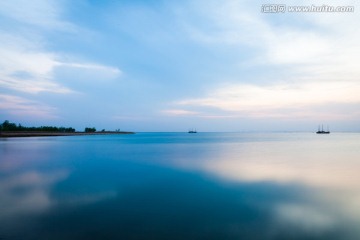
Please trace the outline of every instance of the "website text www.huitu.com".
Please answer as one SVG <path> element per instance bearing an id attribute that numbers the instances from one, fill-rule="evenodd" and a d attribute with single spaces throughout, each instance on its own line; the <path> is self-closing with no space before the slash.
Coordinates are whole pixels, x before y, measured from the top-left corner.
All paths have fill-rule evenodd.
<path id="1" fill-rule="evenodd" d="M 283 13 L 287 12 L 292 13 L 351 13 L 355 11 L 355 7 L 353 6 L 343 6 L 321 5 L 306 5 L 292 6 L 288 6 L 284 4 L 263 4 L 261 7 L 261 12 L 266 13 Z"/>

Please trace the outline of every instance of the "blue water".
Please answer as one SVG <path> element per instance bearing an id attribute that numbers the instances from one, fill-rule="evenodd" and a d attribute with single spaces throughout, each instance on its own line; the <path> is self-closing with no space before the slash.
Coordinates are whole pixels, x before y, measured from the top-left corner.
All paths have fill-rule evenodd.
<path id="1" fill-rule="evenodd" d="M 0 239 L 205 239 L 360 239 L 360 133 L 332 133 L 328 135 L 318 135 L 311 133 L 201 133 L 194 134 L 180 133 L 138 133 L 133 135 L 80 136 L 64 137 L 0 138 Z"/>

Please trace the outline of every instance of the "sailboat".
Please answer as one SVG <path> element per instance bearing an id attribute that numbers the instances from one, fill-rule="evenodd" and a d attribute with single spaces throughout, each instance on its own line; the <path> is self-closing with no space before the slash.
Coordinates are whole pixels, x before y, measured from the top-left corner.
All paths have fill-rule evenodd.
<path id="1" fill-rule="evenodd" d="M 319 124 L 318 131 L 317 130 L 316 134 L 330 134 L 329 128 L 327 128 L 327 131 L 324 131 L 323 126 L 322 124 L 321 129 L 320 131 L 320 126 Z"/>
<path id="2" fill-rule="evenodd" d="M 189 133 L 197 133 L 196 129 L 194 130 L 192 129 L 187 132 Z"/>

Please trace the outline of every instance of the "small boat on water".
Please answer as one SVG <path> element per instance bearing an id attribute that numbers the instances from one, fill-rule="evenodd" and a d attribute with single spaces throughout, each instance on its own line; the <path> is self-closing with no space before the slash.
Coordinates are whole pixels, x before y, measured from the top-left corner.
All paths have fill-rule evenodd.
<path id="1" fill-rule="evenodd" d="M 330 134 L 329 128 L 327 128 L 327 131 L 324 131 L 323 126 L 322 124 L 321 129 L 320 131 L 320 125 L 318 128 L 318 132 L 317 130 L 316 134 Z"/>
<path id="2" fill-rule="evenodd" d="M 197 133 L 196 128 L 195 130 L 191 129 L 193 130 L 189 130 L 188 133 Z"/>

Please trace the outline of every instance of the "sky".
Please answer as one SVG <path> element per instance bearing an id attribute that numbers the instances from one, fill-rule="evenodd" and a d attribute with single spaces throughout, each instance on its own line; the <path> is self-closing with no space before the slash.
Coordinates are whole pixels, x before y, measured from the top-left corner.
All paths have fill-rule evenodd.
<path id="1" fill-rule="evenodd" d="M 316 131 L 320 123 L 330 127 L 331 131 L 360 131 L 360 3 L 356 1 L 283 1 L 286 6 L 354 6 L 354 12 L 292 12 L 270 13 L 262 12 L 263 4 L 278 4 L 282 2 L 239 0 L 74 0 L 2 0 L 0 6 L 0 122 L 7 120 L 27 126 L 38 126 L 47 125 L 73 127 L 80 131 L 87 127 L 110 130 L 147 131 L 187 131 L 194 128 L 201 131 Z"/>

